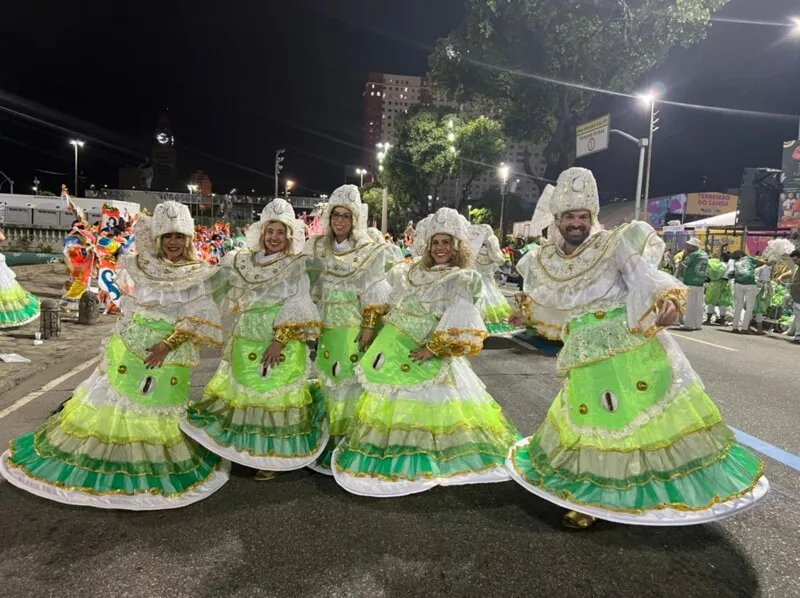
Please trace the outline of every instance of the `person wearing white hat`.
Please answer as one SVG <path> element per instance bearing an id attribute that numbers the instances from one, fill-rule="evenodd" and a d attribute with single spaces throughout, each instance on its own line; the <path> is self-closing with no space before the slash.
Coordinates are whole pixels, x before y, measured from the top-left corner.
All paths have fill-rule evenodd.
<path id="1" fill-rule="evenodd" d="M 567 527 L 586 528 L 598 518 L 635 525 L 690 525 L 718 520 L 750 508 L 766 496 L 770 486 L 763 474 L 763 461 L 738 444 L 676 342 L 664 329 L 673 324 L 685 305 L 686 288 L 671 275 L 658 270 L 665 244 L 648 224 L 638 221 L 610 230 L 592 232 L 599 210 L 597 185 L 591 171 L 572 167 L 560 175 L 550 206 L 563 241 L 530 251 L 517 267 L 526 278 L 527 295 L 522 311 L 512 316 L 512 323 L 534 322 L 541 334 L 565 341 L 557 359 L 557 370 L 565 382 L 536 434 L 515 444 L 506 463 L 511 476 L 527 490 L 569 510 L 563 521 Z"/>
<path id="2" fill-rule="evenodd" d="M 134 228 L 138 255 L 123 255 L 117 271 L 125 317 L 107 343 L 103 360 L 87 380 L 82 382 L 60 412 L 31 433 L 15 439 L 0 460 L 0 472 L 11 484 L 41 497 L 63 503 L 109 509 L 152 510 L 182 507 L 206 498 L 227 482 L 230 464 L 184 435 L 179 424 L 189 398 L 191 370 L 200 364 L 199 345 L 219 345 L 222 339 L 218 311 L 212 300 L 214 268 L 196 258 L 193 247 L 194 224 L 187 206 L 169 200 L 156 206 L 153 217 L 140 216 Z"/>
<path id="3" fill-rule="evenodd" d="M 690 238 L 686 243 L 684 249 L 685 258 L 682 263 L 682 280 L 688 291 L 686 311 L 684 318 L 683 328 L 687 330 L 697 330 L 701 329 L 704 317 L 704 308 L 705 298 L 704 287 L 706 282 L 708 263 L 708 254 L 701 249 L 701 241 L 696 238 Z"/>
<path id="4" fill-rule="evenodd" d="M 495 273 L 505 261 L 499 242 L 490 225 L 486 224 L 471 225 L 470 230 L 477 240 L 476 244 L 479 248 L 475 257 L 475 270 L 482 276 L 483 290 L 480 307 L 484 315 L 484 322 L 490 334 L 497 334 L 509 332 L 514 329 L 507 321 L 514 311 L 508 301 L 497 286 L 495 279 Z"/>
<path id="5" fill-rule="evenodd" d="M 504 467 L 504 457 L 519 435 L 465 359 L 479 353 L 487 333 L 477 306 L 481 298 L 481 276 L 470 268 L 474 249 L 470 247 L 469 226 L 465 218 L 452 209 L 442 208 L 416 230 L 415 243 L 428 247 L 421 258 L 410 264 L 401 264 L 392 296 L 392 308 L 379 335 L 355 369 L 364 391 L 357 405 L 351 428 L 334 453 L 333 470 L 336 481 L 349 492 L 369 497 L 397 497 L 425 491 L 437 486 L 500 482 L 510 479 Z"/>
<path id="6" fill-rule="evenodd" d="M 263 210 L 259 220 L 248 229 L 245 248 L 229 253 L 223 259 L 218 283 L 223 289 L 217 294 L 225 325 L 225 341 L 221 362 L 200 400 L 190 403 L 182 427 L 185 433 L 215 453 L 236 463 L 260 470 L 255 479 L 268 481 L 279 472 L 303 468 L 315 461 L 326 446 L 328 439 L 324 402 L 319 388 L 308 383 L 311 364 L 306 343 L 317 338 L 321 327 L 320 315 L 310 296 L 310 286 L 303 249 L 305 241 L 305 224 L 295 218 L 293 207 L 285 199 L 275 198 Z"/>
<path id="7" fill-rule="evenodd" d="M 329 420 L 330 440 L 327 448 L 311 468 L 330 476 L 330 459 L 332 450 L 350 427 L 355 406 L 363 390 L 354 374 L 354 368 L 374 338 L 382 317 L 386 313 L 390 300 L 391 288 L 386 279 L 387 267 L 393 262 L 389 245 L 372 241 L 367 232 L 367 206 L 361 202 L 359 190 L 355 185 L 344 185 L 333 192 L 322 212 L 321 221 L 323 234 L 308 239 L 304 253 L 309 256 L 308 271 L 312 281 L 312 296 L 320 311 L 322 322 L 322 330 L 318 343 L 316 357 L 316 369 L 324 396 Z"/>

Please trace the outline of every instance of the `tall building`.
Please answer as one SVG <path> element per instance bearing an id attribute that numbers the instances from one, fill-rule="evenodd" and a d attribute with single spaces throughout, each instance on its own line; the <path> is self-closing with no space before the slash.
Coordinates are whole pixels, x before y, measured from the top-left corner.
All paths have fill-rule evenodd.
<path id="1" fill-rule="evenodd" d="M 371 173 L 376 171 L 376 144 L 394 141 L 394 125 L 397 117 L 408 112 L 410 106 L 418 105 L 439 107 L 452 105 L 443 98 L 436 95 L 427 77 L 370 72 L 363 94 L 365 105 L 363 128 L 364 150 L 363 162 Z"/>
<path id="2" fill-rule="evenodd" d="M 151 160 L 151 164 L 154 171 L 152 189 L 160 191 L 171 190 L 182 190 L 177 177 L 177 164 L 176 151 L 174 145 L 174 138 L 167 115 L 163 113 L 159 118 L 154 136 Z"/>

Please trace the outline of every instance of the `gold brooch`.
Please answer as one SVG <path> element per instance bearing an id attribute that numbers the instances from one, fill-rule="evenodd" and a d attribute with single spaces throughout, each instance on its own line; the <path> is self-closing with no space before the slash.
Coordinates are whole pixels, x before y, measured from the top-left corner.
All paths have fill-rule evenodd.
<path id="1" fill-rule="evenodd" d="M 173 386 L 177 385 L 179 381 L 177 377 L 172 377 L 170 381 L 170 384 Z"/>
<path id="2" fill-rule="evenodd" d="M 648 387 L 647 383 L 643 381 L 639 381 L 636 386 L 639 391 L 645 391 L 649 388 Z"/>
<path id="3" fill-rule="evenodd" d="M 581 404 L 579 407 L 579 413 L 582 415 L 586 415 L 588 412 L 588 406 L 585 404 Z"/>
<path id="4" fill-rule="evenodd" d="M 258 358 L 257 357 L 256 353 L 251 353 L 247 356 L 250 361 L 254 361 Z"/>
<path id="5" fill-rule="evenodd" d="M 409 364 L 402 364 L 401 366 L 401 370 L 405 373 L 409 372 L 411 368 Z"/>
<path id="6" fill-rule="evenodd" d="M 119 374 L 125 374 L 127 371 L 127 366 L 123 365 L 120 365 L 117 370 Z"/>

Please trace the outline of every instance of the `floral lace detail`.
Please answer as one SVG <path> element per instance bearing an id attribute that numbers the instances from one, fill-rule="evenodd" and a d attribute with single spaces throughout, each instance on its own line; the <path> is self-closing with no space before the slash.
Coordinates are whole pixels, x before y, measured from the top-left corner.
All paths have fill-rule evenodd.
<path id="1" fill-rule="evenodd" d="M 142 285 L 158 291 L 167 292 L 174 292 L 184 290 L 204 282 L 216 273 L 216 270 L 204 262 L 194 262 L 176 265 L 150 255 L 139 254 L 123 256 L 121 264 L 136 285 Z"/>
<path id="2" fill-rule="evenodd" d="M 641 334 L 633 334 L 628 328 L 625 316 L 616 316 L 604 321 L 602 320 L 590 325 L 571 328 L 557 359 L 557 374 L 564 376 L 572 369 L 607 359 L 617 354 L 632 350 L 640 347 L 647 343 L 649 339 Z"/>
<path id="3" fill-rule="evenodd" d="M 405 393 L 418 392 L 437 385 L 447 384 L 452 386 L 456 385 L 451 372 L 451 367 L 448 359 L 443 359 L 441 363 L 441 368 L 435 377 L 415 385 L 404 386 L 398 386 L 372 383 L 367 380 L 359 363 L 354 369 L 357 382 L 364 390 L 380 394 L 384 396 L 392 396 L 400 390 Z"/>
<path id="4" fill-rule="evenodd" d="M 564 417 L 572 431 L 578 434 L 590 436 L 598 436 L 602 438 L 623 439 L 630 435 L 654 418 L 665 412 L 679 396 L 688 401 L 691 394 L 682 392 L 691 386 L 696 385 L 703 389 L 702 382 L 689 364 L 681 350 L 667 334 L 663 332 L 656 335 L 656 340 L 662 344 L 673 367 L 673 382 L 669 392 L 665 394 L 662 398 L 640 414 L 622 429 L 615 431 L 594 427 L 577 425 L 571 419 L 568 401 L 568 390 L 569 380 L 565 380 L 562 390 L 562 408 Z"/>
<path id="5" fill-rule="evenodd" d="M 424 345 L 431 335 L 441 317 L 441 313 L 432 312 L 425 309 L 416 295 L 406 295 L 401 300 L 399 304 L 391 310 L 386 319 L 387 322 L 391 323 L 420 345 Z"/>
<path id="6" fill-rule="evenodd" d="M 287 255 L 265 264 L 258 264 L 255 259 L 256 254 L 249 250 L 244 249 L 237 252 L 232 260 L 232 268 L 248 285 L 266 285 L 271 286 L 287 278 L 298 276 L 298 270 L 305 270 L 305 257 Z"/>
<path id="7" fill-rule="evenodd" d="M 143 361 L 148 357 L 148 349 L 166 339 L 163 334 L 141 323 L 134 319 L 118 333 L 128 350 Z M 178 365 L 192 367 L 199 365 L 199 355 L 194 343 L 184 343 L 168 353 L 164 363 L 165 366 Z"/>

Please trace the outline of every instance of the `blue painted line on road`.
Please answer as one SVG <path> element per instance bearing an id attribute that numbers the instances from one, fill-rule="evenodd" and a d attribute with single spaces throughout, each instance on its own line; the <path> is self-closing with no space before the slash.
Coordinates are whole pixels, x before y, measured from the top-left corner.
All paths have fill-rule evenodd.
<path id="1" fill-rule="evenodd" d="M 750 435 L 738 429 L 731 427 L 730 429 L 734 432 L 738 442 L 773 459 L 800 472 L 800 457 L 792 454 L 786 451 Z"/>

